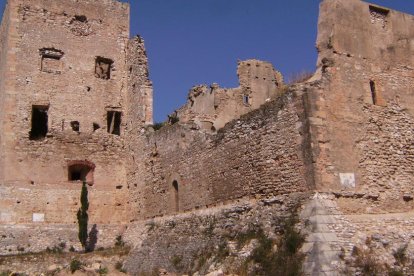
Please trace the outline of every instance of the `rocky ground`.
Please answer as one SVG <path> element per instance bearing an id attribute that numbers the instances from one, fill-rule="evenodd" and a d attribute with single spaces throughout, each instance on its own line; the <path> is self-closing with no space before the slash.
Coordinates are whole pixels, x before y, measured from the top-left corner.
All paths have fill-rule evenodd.
<path id="1" fill-rule="evenodd" d="M 44 252 L 32 254 L 24 254 L 12 256 L 4 256 L 0 257 L 0 276 L 7 276 L 11 275 L 28 276 L 52 275 L 56 276 L 75 275 L 127 275 L 123 269 L 124 260 L 129 252 L 129 248 L 124 246 L 114 248 L 101 250 L 90 253 L 68 252 Z"/>

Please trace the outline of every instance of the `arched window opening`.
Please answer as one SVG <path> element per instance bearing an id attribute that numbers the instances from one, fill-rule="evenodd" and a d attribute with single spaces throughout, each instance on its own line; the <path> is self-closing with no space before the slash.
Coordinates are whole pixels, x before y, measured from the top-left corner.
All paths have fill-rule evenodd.
<path id="1" fill-rule="evenodd" d="M 174 192 L 175 209 L 176 212 L 180 211 L 179 210 L 179 186 L 177 181 L 175 180 L 174 179 L 172 186 L 173 184 Z"/>
<path id="2" fill-rule="evenodd" d="M 81 182 L 86 181 L 87 185 L 92 185 L 94 181 L 93 172 L 94 174 L 95 165 L 92 163 L 88 161 L 70 161 L 68 165 L 68 180 L 71 181 L 77 181 Z"/>

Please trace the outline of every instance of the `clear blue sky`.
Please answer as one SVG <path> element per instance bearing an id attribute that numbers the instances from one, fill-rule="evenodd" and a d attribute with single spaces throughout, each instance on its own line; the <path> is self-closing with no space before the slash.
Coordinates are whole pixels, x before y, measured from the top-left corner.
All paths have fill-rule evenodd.
<path id="1" fill-rule="evenodd" d="M 149 58 L 150 77 L 154 84 L 154 112 L 156 121 L 164 121 L 167 115 L 185 103 L 188 91 L 193 85 L 217 82 L 223 87 L 236 87 L 238 83 L 236 72 L 237 59 L 255 58 L 270 61 L 287 78 L 295 72 L 315 70 L 316 54 L 315 46 L 319 0 L 157 0 L 131 0 L 131 36 L 139 34 L 144 37 Z M 414 14 L 414 0 L 372 0 L 370 2 L 412 14 Z M 0 0 L 0 6 L 3 10 L 5 0 Z"/>

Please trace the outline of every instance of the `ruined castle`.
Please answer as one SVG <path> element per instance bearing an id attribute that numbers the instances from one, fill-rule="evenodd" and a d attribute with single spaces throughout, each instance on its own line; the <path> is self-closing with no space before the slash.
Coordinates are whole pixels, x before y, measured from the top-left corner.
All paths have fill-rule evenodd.
<path id="1" fill-rule="evenodd" d="M 169 124 L 156 131 L 152 128 L 152 84 L 149 78 L 147 57 L 142 37 L 129 38 L 129 4 L 111 0 L 9 0 L 3 15 L 0 31 L 0 172 L 0 251 L 2 255 L 17 252 L 18 247 L 24 245 L 27 251 L 39 251 L 64 239 L 78 248 L 76 215 L 82 181 L 86 181 L 89 189 L 90 222 L 98 225 L 101 245 L 111 244 L 114 236 L 121 234 L 132 244 L 138 244 L 134 227 L 150 219 L 173 217 L 178 214 L 193 214 L 226 205 L 305 193 L 313 194 L 317 205 L 336 212 L 316 214 L 341 216 L 348 224 L 340 226 L 343 220 L 330 222 L 324 235 L 333 239 L 319 239 L 317 233 L 308 240 L 310 257 L 308 271 L 315 271 L 318 262 L 327 262 L 328 269 L 334 270 L 326 251 L 336 254 L 338 249 L 321 250 L 311 246 L 317 243 L 342 245 L 349 254 L 349 243 L 356 244 L 373 231 L 392 236 L 396 243 L 410 240 L 404 233 L 414 232 L 414 218 L 406 215 L 402 220 L 391 214 L 410 214 L 414 208 L 414 17 L 358 0 L 326 0 L 321 3 L 318 27 L 317 49 L 319 54 L 316 72 L 309 80 L 292 85 L 285 85 L 282 76 L 269 63 L 255 60 L 240 61 L 238 65 L 239 88 L 223 89 L 216 84 L 191 88 L 186 104 L 171 115 Z M 389 214 L 398 229 L 391 230 L 382 225 L 386 219 L 382 214 Z M 347 238 L 345 229 L 359 233 Z M 363 214 L 371 217 L 368 221 L 358 216 Z"/>

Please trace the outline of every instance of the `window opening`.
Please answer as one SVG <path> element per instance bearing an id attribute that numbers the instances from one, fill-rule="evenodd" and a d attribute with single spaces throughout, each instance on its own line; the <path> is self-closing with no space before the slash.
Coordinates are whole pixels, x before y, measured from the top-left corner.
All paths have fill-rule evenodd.
<path id="1" fill-rule="evenodd" d="M 371 20 L 372 25 L 373 24 L 377 24 L 381 26 L 383 28 L 385 28 L 387 23 L 387 17 L 389 13 L 389 10 L 387 9 L 382 8 L 370 5 L 369 8 Z"/>
<path id="2" fill-rule="evenodd" d="M 111 75 L 110 73 L 113 62 L 111 59 L 100 57 L 96 57 L 95 64 L 95 76 L 98 78 L 107 80 L 110 79 Z"/>
<path id="3" fill-rule="evenodd" d="M 31 140 L 40 140 L 46 137 L 47 131 L 48 133 L 48 106 L 32 106 L 32 107 L 31 130 L 29 134 L 30 141 Z"/>
<path id="4" fill-rule="evenodd" d="M 107 114 L 107 129 L 108 133 L 114 134 L 116 135 L 120 135 L 121 117 L 121 112 L 117 111 L 108 111 Z"/>
<path id="5" fill-rule="evenodd" d="M 84 15 L 75 15 L 74 18 L 75 20 L 80 22 L 84 23 L 88 22 L 87 17 Z"/>
<path id="6" fill-rule="evenodd" d="M 68 180 L 71 181 L 86 181 L 89 185 L 93 184 L 93 174 L 95 166 L 94 164 L 88 161 L 70 161 L 68 165 Z"/>
<path id="7" fill-rule="evenodd" d="M 376 89 L 375 82 L 371 80 L 370 83 L 370 87 L 372 99 L 373 104 L 376 105 L 377 105 L 377 94 Z"/>
<path id="8" fill-rule="evenodd" d="M 101 126 L 97 123 L 93 123 L 93 131 L 95 131 L 99 129 L 100 127 Z"/>
<path id="9" fill-rule="evenodd" d="M 172 186 L 173 184 L 174 192 L 175 209 L 176 212 L 180 211 L 179 210 L 179 189 L 178 182 L 175 180 L 174 179 Z"/>
<path id="10" fill-rule="evenodd" d="M 243 104 L 246 105 L 250 105 L 250 97 L 247 95 L 243 95 Z"/>
<path id="11" fill-rule="evenodd" d="M 41 71 L 49 73 L 61 74 L 62 66 L 61 59 L 64 55 L 63 51 L 52 48 L 42 48 L 44 49 L 40 49 L 41 61 Z"/>
<path id="12" fill-rule="evenodd" d="M 78 121 L 72 121 L 70 124 L 72 128 L 73 131 L 79 132 L 80 128 L 80 125 Z"/>

